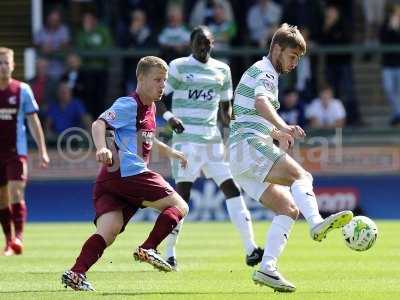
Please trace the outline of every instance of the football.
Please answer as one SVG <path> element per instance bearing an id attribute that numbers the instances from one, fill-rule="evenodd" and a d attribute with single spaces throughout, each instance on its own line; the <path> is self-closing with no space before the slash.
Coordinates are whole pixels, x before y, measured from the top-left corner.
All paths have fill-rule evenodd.
<path id="1" fill-rule="evenodd" d="M 349 223 L 342 227 L 342 232 L 346 245 L 351 249 L 357 251 L 365 251 L 371 248 L 374 244 L 377 238 L 378 234 L 378 230 L 376 224 L 372 220 L 367 217 L 363 216 L 355 216 Z"/>

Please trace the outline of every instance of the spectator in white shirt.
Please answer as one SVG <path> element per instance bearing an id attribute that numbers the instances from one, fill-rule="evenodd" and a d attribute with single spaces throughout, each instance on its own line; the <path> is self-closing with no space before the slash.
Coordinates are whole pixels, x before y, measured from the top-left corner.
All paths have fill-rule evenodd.
<path id="1" fill-rule="evenodd" d="M 319 98 L 314 99 L 308 107 L 306 111 L 306 117 L 308 120 L 311 128 L 320 128 L 324 129 L 335 128 L 342 128 L 345 124 L 346 112 L 342 103 L 339 99 L 335 99 L 333 96 L 333 89 L 329 86 L 324 86 L 320 91 Z"/>
<path id="2" fill-rule="evenodd" d="M 183 21 L 183 13 L 181 5 L 170 5 L 167 11 L 167 24 L 162 30 L 158 37 L 158 41 L 162 51 L 162 55 L 165 60 L 169 62 L 171 60 L 184 55 L 189 51 L 190 31 L 186 27 Z"/>

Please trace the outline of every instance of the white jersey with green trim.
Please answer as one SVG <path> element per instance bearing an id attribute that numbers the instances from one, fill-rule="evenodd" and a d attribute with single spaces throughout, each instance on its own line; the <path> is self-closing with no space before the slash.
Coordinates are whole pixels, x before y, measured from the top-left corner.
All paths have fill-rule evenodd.
<path id="1" fill-rule="evenodd" d="M 234 145 L 239 142 L 248 138 L 257 136 L 263 139 L 269 139 L 271 129 L 273 125 L 259 114 L 256 110 L 255 105 L 255 97 L 259 95 L 266 96 L 276 110 L 280 107 L 278 99 L 278 81 L 279 75 L 274 68 L 271 62 L 267 57 L 263 57 L 263 59 L 255 63 L 248 69 L 244 73 L 235 91 L 233 109 L 234 118 L 230 125 L 230 136 L 228 142 L 230 146 Z"/>
<path id="2" fill-rule="evenodd" d="M 202 63 L 197 60 L 192 56 L 179 58 L 170 62 L 169 71 L 166 87 L 166 94 L 173 92 L 172 101 L 172 111 L 175 116 L 181 119 L 185 128 L 184 132 L 180 134 L 174 134 L 173 139 L 173 143 L 186 142 L 198 143 L 202 144 L 207 143 L 218 143 L 222 142 L 221 134 L 217 126 L 217 119 L 219 102 L 230 101 L 233 95 L 231 72 L 228 65 L 211 57 L 207 63 Z"/>

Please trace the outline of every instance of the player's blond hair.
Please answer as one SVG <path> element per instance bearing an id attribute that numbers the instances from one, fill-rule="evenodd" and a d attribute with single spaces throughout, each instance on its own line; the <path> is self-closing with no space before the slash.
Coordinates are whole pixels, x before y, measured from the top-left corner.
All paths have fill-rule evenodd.
<path id="1" fill-rule="evenodd" d="M 5 47 L 0 47 L 0 55 L 7 55 L 11 57 L 13 60 L 14 56 L 14 51 L 12 49 Z"/>
<path id="2" fill-rule="evenodd" d="M 146 75 L 152 67 L 153 68 L 158 68 L 165 71 L 166 73 L 168 70 L 168 66 L 166 62 L 162 59 L 158 57 L 154 56 L 147 56 L 140 59 L 137 65 L 136 72 L 136 76 L 142 75 Z"/>
<path id="3" fill-rule="evenodd" d="M 301 51 L 301 55 L 304 55 L 306 52 L 306 43 L 304 38 L 300 31 L 298 30 L 297 26 L 293 26 L 286 23 L 283 23 L 276 31 L 273 36 L 270 47 L 270 52 L 272 52 L 273 46 L 277 43 L 283 50 L 287 48 L 298 49 Z"/>

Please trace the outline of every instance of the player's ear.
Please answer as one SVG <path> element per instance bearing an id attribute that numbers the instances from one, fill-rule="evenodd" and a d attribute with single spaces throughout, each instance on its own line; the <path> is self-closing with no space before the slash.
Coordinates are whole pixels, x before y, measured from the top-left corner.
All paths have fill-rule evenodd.
<path id="1" fill-rule="evenodd" d="M 142 82 L 144 78 L 144 74 L 142 73 L 140 73 L 139 75 L 138 73 L 137 80 L 141 82 L 141 80 Z"/>
<path id="2" fill-rule="evenodd" d="M 11 71 L 14 71 L 15 67 L 15 63 L 14 59 L 11 59 L 11 61 L 10 65 Z"/>

